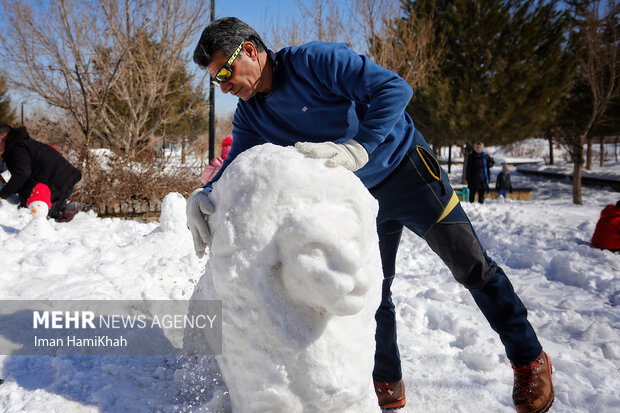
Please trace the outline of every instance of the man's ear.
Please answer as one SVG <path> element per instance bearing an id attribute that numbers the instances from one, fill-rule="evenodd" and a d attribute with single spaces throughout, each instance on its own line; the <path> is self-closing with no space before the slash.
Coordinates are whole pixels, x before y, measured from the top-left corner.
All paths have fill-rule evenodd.
<path id="1" fill-rule="evenodd" d="M 258 51 L 255 46 L 252 42 L 246 41 L 243 46 L 243 50 L 248 56 L 251 60 L 256 60 L 258 57 Z"/>

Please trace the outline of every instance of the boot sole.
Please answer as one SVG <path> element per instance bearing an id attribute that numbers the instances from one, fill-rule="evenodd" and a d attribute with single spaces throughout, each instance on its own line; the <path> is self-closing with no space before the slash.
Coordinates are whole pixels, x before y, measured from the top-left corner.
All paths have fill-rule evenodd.
<path id="1" fill-rule="evenodd" d="M 379 407 L 383 410 L 393 411 L 404 407 L 406 403 L 406 399 L 402 400 L 381 406 Z"/>
<path id="2" fill-rule="evenodd" d="M 382 413 L 387 413 L 402 409 L 403 407 L 404 409 L 404 405 L 398 407 L 382 408 L 381 407 Z"/>
<path id="3" fill-rule="evenodd" d="M 551 401 L 545 406 L 533 413 L 546 413 L 551 407 L 552 406 L 555 399 L 555 396 L 553 392 L 552 396 Z"/>
<path id="4" fill-rule="evenodd" d="M 544 413 L 548 412 L 551 407 L 552 407 L 553 403 L 555 400 L 555 394 L 554 391 L 551 395 L 551 400 L 545 405 L 539 409 L 535 411 L 527 412 L 530 413 Z"/>

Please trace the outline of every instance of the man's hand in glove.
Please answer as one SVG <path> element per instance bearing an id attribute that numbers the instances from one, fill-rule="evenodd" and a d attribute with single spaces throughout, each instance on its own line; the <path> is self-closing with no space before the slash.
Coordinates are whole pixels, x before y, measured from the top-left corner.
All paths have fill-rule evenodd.
<path id="1" fill-rule="evenodd" d="M 295 144 L 295 148 L 305 156 L 316 159 L 326 159 L 326 166 L 333 167 L 340 165 L 352 171 L 355 171 L 363 167 L 368 161 L 368 153 L 363 146 L 356 141 L 352 139 L 342 144 L 330 142 L 322 142 L 318 143 L 306 142 L 299 142 Z"/>
<path id="2" fill-rule="evenodd" d="M 216 209 L 210 199 L 210 191 L 200 188 L 192 192 L 188 199 L 186 210 L 187 220 L 187 225 L 192 235 L 196 254 L 201 259 L 204 255 L 206 246 L 211 243 L 211 233 L 208 224 L 208 217 L 213 214 Z"/>

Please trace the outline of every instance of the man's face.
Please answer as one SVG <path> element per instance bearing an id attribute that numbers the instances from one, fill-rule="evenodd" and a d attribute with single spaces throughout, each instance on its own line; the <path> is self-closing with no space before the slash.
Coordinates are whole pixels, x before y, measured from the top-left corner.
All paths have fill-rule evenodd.
<path id="1" fill-rule="evenodd" d="M 258 52 L 252 43 L 245 42 L 242 49 L 232 65 L 232 75 L 228 81 L 220 83 L 220 88 L 223 93 L 229 93 L 242 99 L 247 101 L 257 93 L 262 91 L 261 88 L 262 84 L 261 80 L 262 70 L 265 65 L 261 65 L 258 59 Z M 213 54 L 214 55 L 207 69 L 213 78 L 226 63 L 230 57 L 222 52 L 218 51 Z"/>
<path id="2" fill-rule="evenodd" d="M 482 145 L 476 145 L 475 149 L 477 153 L 481 153 L 483 149 Z"/>

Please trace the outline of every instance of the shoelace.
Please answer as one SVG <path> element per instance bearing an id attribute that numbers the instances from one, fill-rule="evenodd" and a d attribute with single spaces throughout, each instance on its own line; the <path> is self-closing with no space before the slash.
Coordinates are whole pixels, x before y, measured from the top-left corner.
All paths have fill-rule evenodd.
<path id="1" fill-rule="evenodd" d="M 389 387 L 386 383 L 382 382 L 375 382 L 376 388 L 376 389 L 380 391 L 384 391 L 391 395 L 394 393 L 394 390 Z"/>
<path id="2" fill-rule="evenodd" d="M 543 364 L 543 358 L 539 358 L 529 364 L 521 367 L 513 367 L 515 374 L 515 393 L 530 392 L 534 378 L 538 378 L 537 374 L 538 370 L 538 366 Z"/>

